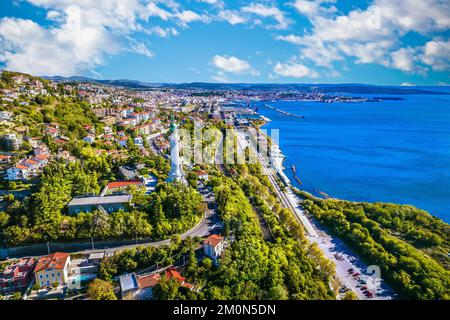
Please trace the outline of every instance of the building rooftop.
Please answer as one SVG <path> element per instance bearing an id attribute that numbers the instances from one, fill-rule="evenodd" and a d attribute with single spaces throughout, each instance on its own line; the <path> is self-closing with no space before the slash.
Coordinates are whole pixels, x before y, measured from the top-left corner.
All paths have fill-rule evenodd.
<path id="1" fill-rule="evenodd" d="M 124 203 L 128 203 L 132 200 L 132 195 L 115 195 L 111 196 L 106 196 L 102 197 L 98 196 L 90 197 L 85 197 L 73 198 L 69 204 L 67 205 L 70 206 L 74 206 L 89 205 L 93 206 L 109 204 Z"/>
<path id="2" fill-rule="evenodd" d="M 215 247 L 221 242 L 225 239 L 221 236 L 216 234 L 214 234 L 209 236 L 205 239 L 204 243 L 212 246 Z"/>
<path id="3" fill-rule="evenodd" d="M 122 292 L 129 291 L 127 290 L 132 290 L 138 288 L 138 284 L 137 279 L 135 273 L 130 273 L 132 274 L 127 274 L 119 277 L 120 287 Z"/>
<path id="4" fill-rule="evenodd" d="M 60 269 L 64 269 L 66 262 L 70 255 L 70 254 L 66 253 L 56 252 L 52 254 L 41 258 L 40 258 L 35 268 L 35 272 L 36 272 L 49 268 Z"/>

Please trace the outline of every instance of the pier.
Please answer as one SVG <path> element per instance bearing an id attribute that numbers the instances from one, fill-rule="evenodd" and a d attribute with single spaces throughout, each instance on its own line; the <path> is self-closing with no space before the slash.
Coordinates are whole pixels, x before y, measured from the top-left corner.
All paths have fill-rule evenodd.
<path id="1" fill-rule="evenodd" d="M 298 118 L 305 118 L 305 116 L 299 115 L 294 114 L 280 109 L 274 107 L 267 104 L 264 104 L 264 106 L 269 108 L 273 110 L 278 112 L 287 116 L 290 116 Z"/>

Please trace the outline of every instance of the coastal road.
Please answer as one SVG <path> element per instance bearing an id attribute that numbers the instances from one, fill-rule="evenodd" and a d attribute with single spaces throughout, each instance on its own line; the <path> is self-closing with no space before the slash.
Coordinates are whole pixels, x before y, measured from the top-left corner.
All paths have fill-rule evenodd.
<path id="1" fill-rule="evenodd" d="M 315 242 L 321 249 L 326 257 L 335 263 L 336 266 L 335 273 L 340 282 L 344 287 L 353 291 L 361 300 L 365 300 L 370 299 L 363 294 L 361 281 L 365 281 L 369 286 L 376 281 L 367 275 L 368 266 L 339 239 L 328 234 L 325 229 L 318 222 L 309 219 L 299 204 L 300 199 L 294 193 L 289 186 L 282 190 L 276 180 L 276 174 L 273 168 L 255 151 L 265 173 L 273 186 L 278 197 L 283 206 L 290 209 L 299 222 L 303 225 L 307 235 L 307 239 L 311 242 Z M 380 277 L 378 285 L 373 287 L 371 291 L 374 295 L 371 300 L 392 299 L 394 294 L 393 289 L 392 291 Z M 242 132 L 236 132 L 239 150 L 237 151 L 242 153 L 246 144 L 245 136 Z M 354 277 L 347 271 L 352 268 L 355 274 L 359 272 L 360 276 Z"/>

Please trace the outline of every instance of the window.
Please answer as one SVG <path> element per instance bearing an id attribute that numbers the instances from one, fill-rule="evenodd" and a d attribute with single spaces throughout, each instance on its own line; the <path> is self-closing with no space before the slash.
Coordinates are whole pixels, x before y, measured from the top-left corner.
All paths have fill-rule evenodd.
<path id="1" fill-rule="evenodd" d="M 40 276 L 40 279 L 44 278 L 43 277 L 42 273 Z"/>
<path id="2" fill-rule="evenodd" d="M 52 272 L 52 277 L 54 277 L 54 274 Z"/>

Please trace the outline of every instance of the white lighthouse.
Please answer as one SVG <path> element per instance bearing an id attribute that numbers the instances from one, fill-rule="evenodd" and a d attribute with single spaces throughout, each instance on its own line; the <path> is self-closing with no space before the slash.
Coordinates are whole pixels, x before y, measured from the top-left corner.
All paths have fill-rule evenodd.
<path id="1" fill-rule="evenodd" d="M 177 128 L 172 115 L 170 130 L 172 133 L 170 138 L 171 156 L 171 170 L 168 177 L 167 182 L 173 182 L 177 181 L 181 182 L 186 183 L 184 176 L 184 174 L 180 157 L 179 144 L 179 137 Z"/>

